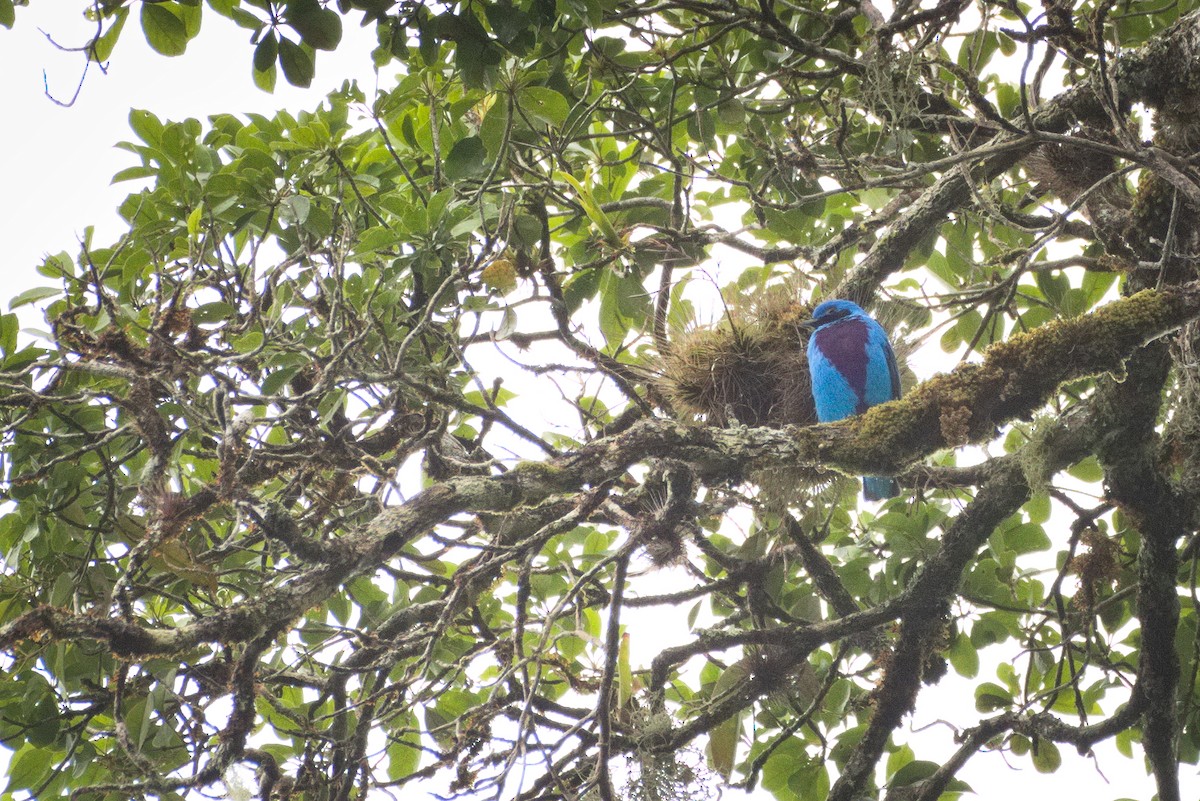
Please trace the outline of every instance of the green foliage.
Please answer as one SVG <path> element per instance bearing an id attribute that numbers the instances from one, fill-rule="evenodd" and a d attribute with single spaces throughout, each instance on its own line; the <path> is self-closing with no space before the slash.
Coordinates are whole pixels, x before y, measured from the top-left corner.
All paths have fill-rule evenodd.
<path id="1" fill-rule="evenodd" d="M 147 41 L 154 50 L 163 55 L 170 56 L 182 55 L 186 50 L 187 44 L 199 31 L 199 17 L 197 12 L 189 10 L 196 7 L 178 3 L 167 2 L 165 3 L 143 3 L 141 13 L 141 25 Z"/>
<path id="2" fill-rule="evenodd" d="M 181 56 L 210 12 L 244 27 L 253 83 L 311 85 L 349 22 L 376 26 L 375 63 L 396 81 L 371 97 L 347 82 L 315 110 L 174 120 L 131 110 L 123 236 L 45 258 L 42 285 L 19 294 L 0 318 L 0 445 L 6 501 L 0 521 L 0 646 L 10 680 L 0 688 L 0 734 L 11 752 L 7 794 L 194 798 L 252 769 L 262 798 L 360 798 L 386 793 L 610 797 L 626 756 L 628 797 L 674 798 L 729 784 L 788 799 L 951 798 L 971 791 L 967 773 L 903 724 L 924 714 L 921 690 L 953 670 L 972 684 L 952 711 L 965 757 L 995 749 L 1043 774 L 1067 768 L 1097 730 L 1150 761 L 1158 795 L 1170 797 L 1172 766 L 1200 758 L 1194 511 L 1200 491 L 1196 313 L 1165 347 L 1161 320 L 1124 320 L 1138 349 L 1099 336 L 1023 362 L 1021 331 L 1084 318 L 1109 301 L 1150 286 L 1188 302 L 1200 233 L 1184 168 L 1194 156 L 1194 65 L 1176 61 L 1196 23 L 1189 3 L 1129 14 L 1081 2 L 1047 27 L 1015 7 L 902 8 L 889 24 L 862 6 L 520 1 L 426 4 L 375 0 L 132 2 L 89 4 L 98 26 L 89 57 L 108 60 L 132 12 L 155 52 Z M 803 369 L 803 310 L 835 294 L 872 304 L 917 378 L 985 351 L 1057 372 L 987 376 L 1001 397 L 977 397 L 969 368 L 937 384 L 934 412 L 913 422 L 900 403 L 840 425 L 810 430 L 783 388 Z M 873 447 L 861 430 L 894 433 L 880 466 L 903 469 L 901 498 L 860 505 L 857 480 L 836 475 Z M 661 373 L 669 363 L 690 363 L 689 381 L 736 375 L 716 406 L 686 406 Z M 1155 150 L 1129 138 L 1139 120 L 1098 104 L 1092 82 L 1103 64 L 1118 96 L 1154 110 Z M 1055 53 L 1055 72 L 1020 70 L 1033 46 Z M 1124 363 L 1121 375 L 1080 373 L 1075 365 Z M 14 2 L 0 0 L 0 26 L 15 26 Z M 50 330 L 20 330 L 37 308 Z"/>

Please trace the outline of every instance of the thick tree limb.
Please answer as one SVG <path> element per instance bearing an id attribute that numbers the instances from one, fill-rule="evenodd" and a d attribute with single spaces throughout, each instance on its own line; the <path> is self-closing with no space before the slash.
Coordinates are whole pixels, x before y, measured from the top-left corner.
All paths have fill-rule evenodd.
<path id="1" fill-rule="evenodd" d="M 1181 610 L 1176 585 L 1179 562 L 1176 544 L 1190 530 L 1191 508 L 1164 478 L 1155 428 L 1162 397 L 1161 389 L 1171 365 L 1166 343 L 1157 342 L 1139 351 L 1129 362 L 1129 380 L 1106 387 L 1099 399 L 1116 421 L 1098 450 L 1109 495 L 1128 514 L 1141 535 L 1141 549 L 1138 555 L 1138 594 L 1136 613 L 1141 625 L 1141 645 L 1135 695 L 1144 700 L 1143 739 L 1145 752 L 1152 769 L 1161 801 L 1178 801 L 1180 797 L 1176 743 L 1178 728 L 1175 696 L 1181 671 L 1174 643 Z"/>

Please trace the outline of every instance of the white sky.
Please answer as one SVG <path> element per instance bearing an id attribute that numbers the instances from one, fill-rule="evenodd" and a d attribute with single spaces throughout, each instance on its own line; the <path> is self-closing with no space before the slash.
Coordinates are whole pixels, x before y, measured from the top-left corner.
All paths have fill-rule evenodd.
<path id="1" fill-rule="evenodd" d="M 19 290 L 40 280 L 33 270 L 46 253 L 77 252 L 78 235 L 86 225 L 96 225 L 99 243 L 121 232 L 117 206 L 136 183 L 110 185 L 111 176 L 121 169 L 138 163 L 135 155 L 112 147 L 118 141 L 135 139 L 126 122 L 131 108 L 143 108 L 170 119 L 250 111 L 268 114 L 279 108 L 311 108 L 346 78 L 355 78 L 369 95 L 376 83 L 369 52 L 374 44 L 374 29 L 345 24 L 342 48 L 319 54 L 313 87 L 303 90 L 289 86 L 280 74 L 273 96 L 257 90 L 251 80 L 249 32 L 205 8 L 202 32 L 181 58 L 165 58 L 154 53 L 145 42 L 135 15 L 128 21 L 105 74 L 91 64 L 76 103 L 64 109 L 45 97 L 46 84 L 56 99 L 67 101 L 75 93 L 84 65 L 83 54 L 58 51 L 37 29 L 50 33 L 58 43 L 72 48 L 83 44 L 94 27 L 80 13 L 87 3 L 59 0 L 18 7 L 14 30 L 0 30 L 0 75 L 3 79 L 4 125 L 0 127 L 0 151 L 7 154 L 0 200 L 0 229 L 4 234 L 4 276 L 12 281 L 3 288 L 3 304 Z"/>
<path id="2" fill-rule="evenodd" d="M 376 85 L 369 54 L 374 42 L 373 30 L 346 23 L 342 48 L 319 55 L 313 88 L 304 91 L 288 86 L 281 75 L 274 96 L 260 92 L 251 84 L 249 33 L 205 8 L 204 30 L 182 58 L 168 59 L 153 53 L 143 39 L 136 19 L 130 19 L 105 75 L 92 64 L 75 105 L 65 109 L 46 99 L 43 73 L 54 96 L 66 101 L 76 90 L 84 63 L 82 54 L 59 51 L 36 30 L 41 28 L 67 47 L 84 43 L 91 28 L 79 12 L 87 3 L 58 2 L 17 9 L 17 25 L 13 31 L 0 30 L 0 72 L 6 121 L 0 128 L 0 151 L 8 155 L 0 197 L 0 231 L 5 241 L 0 306 L 7 312 L 7 300 L 27 287 L 50 283 L 33 271 L 45 254 L 77 250 L 78 235 L 86 225 L 96 225 L 98 244 L 113 240 L 122 230 L 116 208 L 133 184 L 110 185 L 111 175 L 137 162 L 132 154 L 112 148 L 116 142 L 133 138 L 126 122 L 130 108 L 145 108 L 164 118 L 204 117 L 210 113 L 254 111 L 267 114 L 284 107 L 292 111 L 312 107 L 346 78 L 356 78 L 368 97 Z M 1011 769 L 1000 756 L 977 756 L 960 775 L 974 787 L 978 798 L 1008 801 L 1013 797 L 1110 799 L 1151 797 L 1154 785 L 1145 775 L 1141 759 L 1127 760 L 1109 746 L 1099 748 L 1101 767 L 1110 784 L 1068 748 L 1062 747 L 1065 769 L 1052 776 L 1037 775 L 1027 758 L 1013 758 Z M 940 717 L 965 726 L 980 716 L 963 701 L 972 698 L 970 682 L 956 678 L 952 672 L 940 687 L 922 692 L 916 724 L 925 726 Z M 1183 766 L 1184 798 L 1200 798 L 1200 781 L 1194 766 Z M 944 754 L 954 749 L 946 726 L 933 726 L 928 736 L 939 741 Z M 662 643 L 661 633 L 648 633 L 639 643 Z M 993 679 L 993 672 L 985 663 L 979 680 Z M 702 312 L 701 319 L 719 316 Z M 922 707 L 932 699 L 938 706 Z"/>

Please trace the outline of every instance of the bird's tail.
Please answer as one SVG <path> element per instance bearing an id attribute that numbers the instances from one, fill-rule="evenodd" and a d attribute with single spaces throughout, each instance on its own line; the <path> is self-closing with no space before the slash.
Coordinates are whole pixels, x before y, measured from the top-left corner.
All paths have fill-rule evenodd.
<path id="1" fill-rule="evenodd" d="M 874 501 L 884 500 L 896 496 L 899 491 L 898 483 L 894 478 L 869 476 L 863 478 L 863 492 L 865 500 Z"/>

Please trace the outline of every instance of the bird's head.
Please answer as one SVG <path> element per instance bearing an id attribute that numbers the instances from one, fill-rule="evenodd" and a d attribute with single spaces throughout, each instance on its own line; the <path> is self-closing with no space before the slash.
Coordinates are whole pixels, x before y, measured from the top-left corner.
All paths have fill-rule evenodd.
<path id="1" fill-rule="evenodd" d="M 813 311 L 811 318 L 805 322 L 804 327 L 813 330 L 827 324 L 852 315 L 865 315 L 864 309 L 849 300 L 839 299 L 822 301 Z"/>

